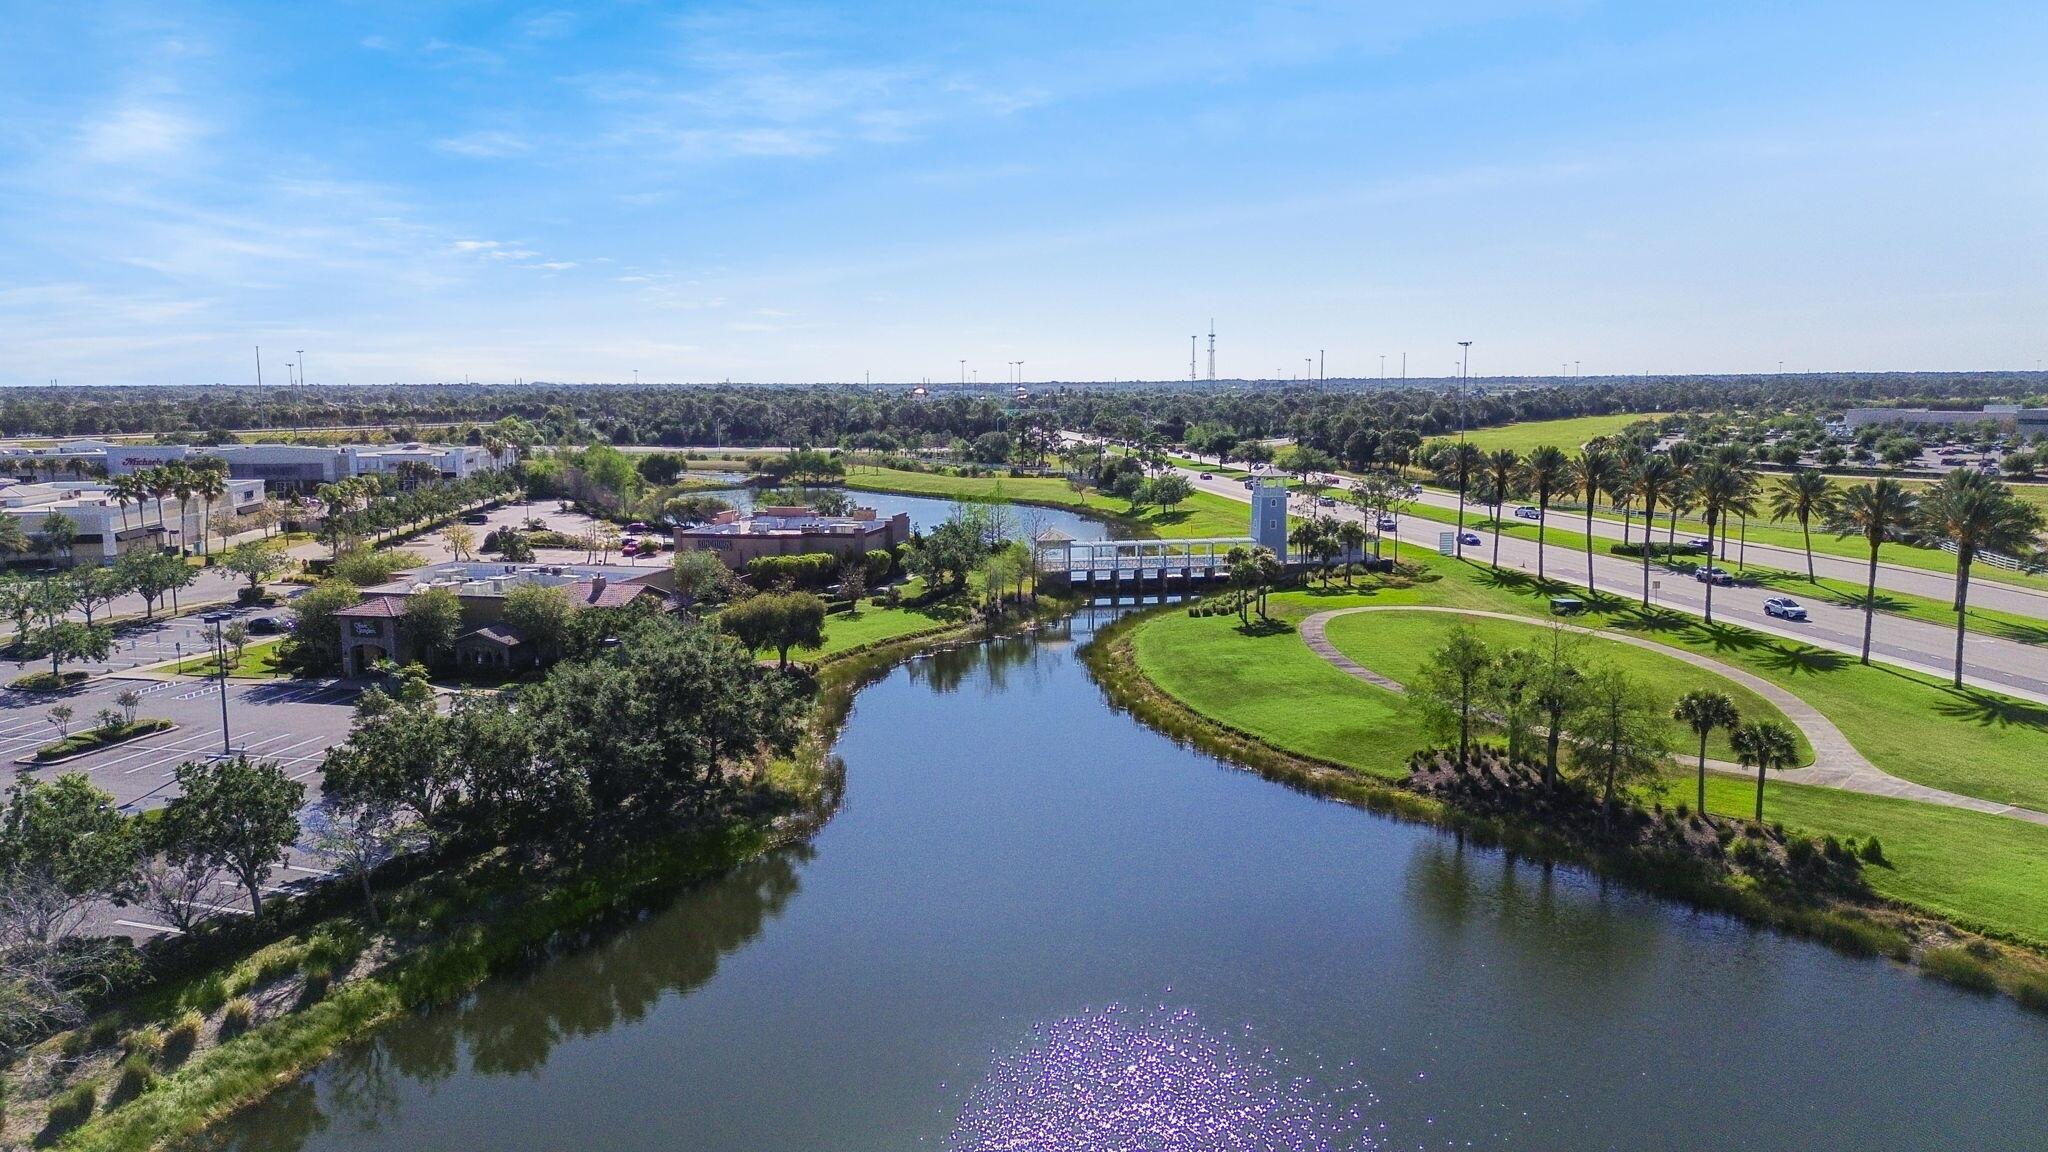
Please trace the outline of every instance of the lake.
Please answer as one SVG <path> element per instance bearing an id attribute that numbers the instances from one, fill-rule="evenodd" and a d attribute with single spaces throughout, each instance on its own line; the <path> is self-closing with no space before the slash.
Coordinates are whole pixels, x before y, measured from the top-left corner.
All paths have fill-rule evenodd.
<path id="1" fill-rule="evenodd" d="M 848 772 L 845 807 L 810 843 L 753 862 L 597 945 L 382 1031 L 223 1128 L 207 1145 L 240 1149 L 883 1150 L 1876 1149 L 2048 1147 L 2048 1020 L 1913 974 L 1649 898 L 1571 868 L 1546 866 L 1292 791 L 1182 747 L 1111 708 L 1076 656 L 1087 618 L 1039 634 L 920 657 L 864 688 L 837 747 Z"/>

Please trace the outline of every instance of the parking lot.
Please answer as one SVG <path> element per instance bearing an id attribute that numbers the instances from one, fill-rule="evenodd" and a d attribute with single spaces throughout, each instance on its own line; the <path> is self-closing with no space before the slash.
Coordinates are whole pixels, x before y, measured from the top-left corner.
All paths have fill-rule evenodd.
<path id="1" fill-rule="evenodd" d="M 175 767 L 185 760 L 219 754 L 222 750 L 220 689 L 217 681 L 135 679 L 108 676 L 59 697 L 0 691 L 0 757 L 11 763 L 59 737 L 50 709 L 62 703 L 73 708 L 72 731 L 90 727 L 99 709 L 116 707 L 115 697 L 129 688 L 142 693 L 138 717 L 170 719 L 178 728 L 57 765 L 15 767 L 45 780 L 61 772 L 82 772 L 129 812 L 157 806 L 167 800 Z M 278 763 L 292 776 L 309 784 L 309 801 L 318 795 L 318 766 L 327 749 L 346 738 L 357 686 L 331 681 L 229 682 L 227 688 L 229 729 L 235 750 Z"/>
<path id="2" fill-rule="evenodd" d="M 84 671 L 95 674 L 113 673 L 203 654 L 210 650 L 212 626 L 194 614 L 147 623 L 137 622 L 119 625 L 107 661 L 69 661 L 64 666 L 67 671 Z M 231 608 L 225 605 L 215 610 L 230 612 L 234 618 L 245 622 L 260 616 L 289 619 L 290 612 L 287 606 Z M 47 662 L 15 660 L 8 678 L 39 670 L 47 670 Z M 273 637 L 252 634 L 251 643 Z"/>

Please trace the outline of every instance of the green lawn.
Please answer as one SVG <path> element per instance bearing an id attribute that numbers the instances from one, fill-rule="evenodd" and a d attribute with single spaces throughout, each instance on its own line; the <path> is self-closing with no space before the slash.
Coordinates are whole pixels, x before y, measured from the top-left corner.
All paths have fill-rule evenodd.
<path id="1" fill-rule="evenodd" d="M 883 608 L 863 602 L 859 612 L 827 616 L 825 628 L 825 645 L 817 651 L 792 654 L 806 660 L 830 656 L 864 646 L 936 629 L 957 623 L 962 616 L 962 609 L 953 605 L 950 611 L 942 609 Z"/>
<path id="2" fill-rule="evenodd" d="M 1486 451 L 1508 447 L 1525 454 L 1537 447 L 1556 446 L 1575 456 L 1586 441 L 1603 436 L 1611 436 L 1637 421 L 1657 418 L 1663 414 L 1626 413 L 1519 423 L 1468 430 L 1464 439 Z M 1454 434 L 1449 437 L 1435 437 L 1431 439 L 1456 439 Z"/>
<path id="3" fill-rule="evenodd" d="M 1550 635 L 1545 625 L 1480 618 L 1461 618 L 1439 613 L 1372 613 L 1344 616 L 1331 621 L 1326 632 L 1331 643 L 1351 659 L 1401 684 L 1413 683 L 1431 652 L 1440 647 L 1451 629 L 1461 621 L 1496 653 L 1522 647 L 1548 650 Z M 1570 637 L 1568 642 L 1581 643 L 1580 660 L 1618 668 L 1668 703 L 1695 689 L 1717 689 L 1733 699 L 1745 720 L 1769 719 L 1791 726 L 1781 711 L 1756 693 L 1717 674 L 1662 654 L 1592 637 Z M 1685 758 L 1697 756 L 1697 739 L 1680 722 L 1669 723 L 1672 751 Z M 1717 730 L 1707 745 L 1710 757 L 1731 761 L 1736 759 L 1725 732 Z M 1813 753 L 1801 735 L 1799 765 L 1811 763 Z"/>
<path id="4" fill-rule="evenodd" d="M 1662 616 L 1645 620 L 1631 609 L 1611 608 L 1575 620 L 1589 626 L 1627 626 L 1670 645 L 1695 648 L 1792 688 L 1841 726 L 1864 753 L 1893 773 L 1966 792 L 1962 784 L 2039 794 L 2048 769 L 2048 711 L 1978 692 L 1957 693 L 1928 679 L 1853 664 L 1798 644 Z M 1138 666 L 1155 683 L 1195 711 L 1288 750 L 1387 777 L 1401 776 L 1409 752 L 1424 745 L 1427 736 L 1392 696 L 1339 672 L 1307 650 L 1289 624 L 1266 634 L 1242 634 L 1233 619 L 1166 613 L 1145 623 L 1132 637 Z M 1880 837 L 1894 866 L 1868 871 L 1877 891 L 1968 924 L 2048 944 L 2048 828 L 2004 817 L 1774 781 L 1767 786 L 1766 817 L 1809 832 Z M 1477 569 L 1410 548 L 1404 556 L 1447 576 L 1404 590 L 1283 592 L 1271 600 L 1275 617 L 1290 622 L 1322 609 L 1364 604 L 1445 604 L 1542 615 L 1544 601 L 1526 579 L 1495 581 Z M 1753 801 L 1753 782 L 1710 775 L 1708 804 L 1717 812 L 1746 816 Z M 1669 783 L 1677 800 L 1690 796 L 1688 774 L 1675 769 Z"/>
<path id="5" fill-rule="evenodd" d="M 289 670 L 278 664 L 279 640 L 269 640 L 246 645 L 240 660 L 232 665 L 228 674 L 234 678 L 269 678 L 290 675 Z M 219 670 L 211 655 L 187 658 L 170 670 L 177 674 L 192 676 L 216 676 Z"/>
<path id="6" fill-rule="evenodd" d="M 1150 507 L 1134 515 L 1128 503 L 1091 490 L 1076 493 L 1064 479 L 1048 477 L 969 477 L 864 466 L 849 470 L 845 483 L 850 488 L 969 501 L 1016 501 L 1064 508 L 1113 520 L 1140 537 L 1168 538 L 1241 537 L 1249 534 L 1248 504 L 1201 491 L 1171 511 Z"/>
<path id="7" fill-rule="evenodd" d="M 1132 639 L 1139 669 L 1159 687 L 1200 713 L 1283 749 L 1391 778 L 1403 777 L 1408 754 L 1427 743 L 1426 732 L 1397 696 L 1347 675 L 1309 651 L 1291 627 L 1250 634 L 1239 632 L 1235 617 L 1192 617 L 1171 612 L 1145 624 Z"/>

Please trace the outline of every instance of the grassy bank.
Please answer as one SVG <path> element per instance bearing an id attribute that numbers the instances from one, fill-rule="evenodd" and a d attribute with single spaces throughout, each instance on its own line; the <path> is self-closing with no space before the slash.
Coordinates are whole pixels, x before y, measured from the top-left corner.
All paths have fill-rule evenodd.
<path id="1" fill-rule="evenodd" d="M 114 724 L 72 734 L 38 748 L 31 758 L 36 762 L 46 764 L 81 756 L 87 753 L 175 728 L 175 724 L 168 719 L 156 718 Z"/>
<path id="2" fill-rule="evenodd" d="M 2037 1008 L 2048 1007 L 2048 897 L 2034 880 L 2048 843 L 2048 829 L 1999 817 L 1794 785 L 1772 784 L 1767 794 L 1772 816 L 1800 835 L 1879 836 L 1888 863 L 1866 868 L 1865 877 L 1890 905 L 1881 909 L 1773 904 L 1754 891 L 1662 882 L 1656 874 L 1623 868 L 1626 878 L 1669 896 L 1803 934 L 1856 954 L 1879 954 L 1923 964 L 1927 973 L 1984 991 L 2002 990 Z M 1248 731 L 1238 710 L 1224 710 L 1222 719 L 1174 694 L 1140 666 L 1143 634 L 1188 619 L 1173 608 L 1125 618 L 1101 632 L 1083 655 L 1115 703 L 1162 731 L 1284 783 L 1365 807 L 1466 832 L 1524 853 L 1568 859 L 1608 872 L 1611 862 L 1586 856 L 1531 829 L 1478 820 L 1400 787 L 1387 771 L 1385 746 L 1401 738 L 1399 731 L 1378 731 L 1376 746 L 1300 740 L 1301 750 Z M 1717 814 L 1746 815 L 1750 785 L 1739 779 L 1710 776 L 1709 809 Z M 1268 702 L 1252 709 L 1254 724 L 1270 723 L 1275 717 Z"/>
<path id="3" fill-rule="evenodd" d="M 1526 579 L 1492 585 L 1455 573 L 1461 565 L 1416 551 L 1409 558 L 1428 566 L 1425 578 L 1407 587 L 1282 593 L 1271 604 L 1284 627 L 1240 632 L 1233 617 L 1149 616 L 1126 642 L 1134 669 L 1172 703 L 1217 728 L 1283 753 L 1392 782 L 1401 777 L 1410 754 L 1430 741 L 1394 696 L 1337 671 L 1305 647 L 1291 625 L 1314 611 L 1358 604 L 1432 604 L 1517 612 L 1538 620 L 1544 602 Z M 1930 680 L 1825 658 L 1806 647 L 1663 615 L 1644 619 L 1630 611 L 1577 617 L 1575 623 L 1631 629 L 1663 643 L 1690 648 L 1787 686 L 1830 717 L 1880 766 L 1901 775 L 1949 777 L 2006 790 L 2026 790 L 2048 717 L 2021 728 L 1992 727 L 1943 710 L 1968 699 Z M 1767 786 L 1767 815 L 1809 833 L 1881 838 L 1892 866 L 1870 870 L 1869 881 L 1882 894 L 1982 931 L 2048 946 L 2048 891 L 2039 884 L 2041 861 L 2048 860 L 2048 828 L 2011 818 L 1774 781 Z M 1369 613 L 1333 623 L 1332 640 L 1361 661 L 1393 675 L 1422 658 L 1401 613 Z M 1747 812 L 1753 783 L 1716 776 L 1710 789 L 1710 809 L 1732 815 Z M 1999 750 L 2003 766 L 1981 760 Z"/>
<path id="4" fill-rule="evenodd" d="M 1063 479 L 1051 477 L 968 477 L 945 473 L 915 472 L 889 468 L 863 466 L 849 469 L 844 482 L 850 488 L 963 501 L 1020 503 L 1067 510 L 1107 520 L 1135 538 L 1243 537 L 1249 533 L 1249 506 L 1212 493 L 1196 492 L 1171 511 L 1151 506 L 1135 510 L 1126 502 L 1090 489 L 1077 492 Z"/>

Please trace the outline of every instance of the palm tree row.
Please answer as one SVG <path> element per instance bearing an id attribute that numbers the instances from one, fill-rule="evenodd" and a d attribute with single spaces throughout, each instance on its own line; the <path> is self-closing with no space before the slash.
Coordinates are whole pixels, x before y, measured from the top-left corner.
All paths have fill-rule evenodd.
<path id="1" fill-rule="evenodd" d="M 1491 506 L 1494 519 L 1493 568 L 1498 569 L 1503 506 L 1518 495 L 1532 496 L 1537 506 L 1537 579 L 1546 581 L 1547 515 L 1553 496 L 1566 491 L 1584 502 L 1587 590 L 1597 596 L 1593 547 L 1594 508 L 1603 495 L 1625 512 L 1625 544 L 1636 504 L 1643 510 L 1640 606 L 1650 608 L 1652 541 L 1650 530 L 1660 509 L 1668 516 L 1666 555 L 1674 551 L 1677 522 L 1683 514 L 1697 514 L 1705 529 L 1707 564 L 1727 551 L 1730 523 L 1760 515 L 1799 525 L 1809 580 L 1817 583 L 1812 540 L 1815 528 L 1867 542 L 1868 553 L 1861 660 L 1868 665 L 1873 641 L 1877 575 L 1881 548 L 1888 543 L 1926 543 L 1945 547 L 1957 556 L 1952 608 L 1957 618 L 1952 683 L 1962 686 L 1970 583 L 1975 562 L 1988 552 L 2034 560 L 2042 556 L 2043 513 L 1997 479 L 1972 469 L 1956 469 L 1917 495 L 1897 479 L 1885 477 L 1839 489 L 1820 471 L 1802 470 L 1779 476 L 1765 491 L 1747 449 L 1733 443 L 1707 451 L 1684 441 L 1662 451 L 1599 439 L 1588 443 L 1575 460 L 1556 447 L 1539 447 L 1525 457 L 1508 448 L 1486 453 L 1461 442 L 1438 455 L 1438 475 L 1457 486 L 1459 497 L 1458 536 L 1462 544 L 1467 485 L 1475 480 L 1481 504 Z M 1713 622 L 1715 582 L 1705 582 L 1705 619 Z"/>

